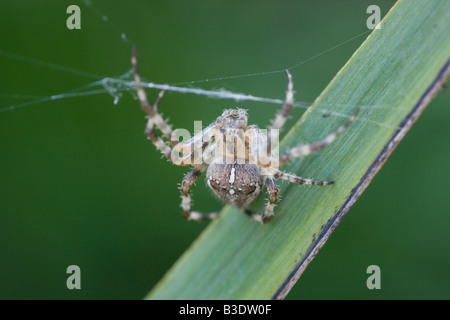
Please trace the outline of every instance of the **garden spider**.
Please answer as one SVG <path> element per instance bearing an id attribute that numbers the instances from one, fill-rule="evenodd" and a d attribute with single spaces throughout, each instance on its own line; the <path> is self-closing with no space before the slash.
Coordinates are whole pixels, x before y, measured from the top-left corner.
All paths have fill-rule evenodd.
<path id="1" fill-rule="evenodd" d="M 227 109 L 212 123 L 188 141 L 181 143 L 173 139 L 173 132 L 171 127 L 161 116 L 158 112 L 158 105 L 166 90 L 161 91 L 153 105 L 149 104 L 146 94 L 142 87 L 137 65 L 136 48 L 133 48 L 131 59 L 138 98 L 148 119 L 145 131 L 145 135 L 168 160 L 177 165 L 185 166 L 189 165 L 194 168 L 183 179 L 181 185 L 181 205 L 184 217 L 189 220 L 209 220 L 217 217 L 218 213 L 203 214 L 195 211 L 191 211 L 191 203 L 190 188 L 206 170 L 207 183 L 216 196 L 226 203 L 237 207 L 257 221 L 267 223 L 274 214 L 274 208 L 279 198 L 279 192 L 275 177 L 297 184 L 320 185 L 332 185 L 334 181 L 321 181 L 305 178 L 279 170 L 278 166 L 285 164 L 291 159 L 304 156 L 321 149 L 335 140 L 350 124 L 356 117 L 358 110 L 348 119 L 346 123 L 320 141 L 313 143 L 294 147 L 277 156 L 271 151 L 272 142 L 271 138 L 263 134 L 257 126 L 247 124 L 247 112 L 243 109 Z M 288 85 L 285 101 L 269 128 L 276 131 L 282 128 L 293 105 L 294 95 L 292 78 L 287 69 Z M 264 183 L 270 196 L 263 214 L 255 214 L 244 208 L 256 199 L 263 188 Z M 155 127 L 160 131 L 167 142 L 155 133 Z M 202 157 L 198 160 L 195 144 Z M 265 148 L 268 155 L 260 155 Z"/>

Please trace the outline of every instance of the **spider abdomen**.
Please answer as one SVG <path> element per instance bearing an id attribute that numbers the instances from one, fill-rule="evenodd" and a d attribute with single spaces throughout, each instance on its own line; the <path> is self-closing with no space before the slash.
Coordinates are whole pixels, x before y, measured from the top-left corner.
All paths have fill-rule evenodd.
<path id="1" fill-rule="evenodd" d="M 247 163 L 241 164 L 236 163 L 230 164 L 221 164 L 213 162 L 208 168 L 206 177 L 208 186 L 212 189 L 216 196 L 226 203 L 239 207 L 241 207 L 250 203 L 259 195 L 263 185 L 263 179 L 260 168 L 256 165 Z"/>

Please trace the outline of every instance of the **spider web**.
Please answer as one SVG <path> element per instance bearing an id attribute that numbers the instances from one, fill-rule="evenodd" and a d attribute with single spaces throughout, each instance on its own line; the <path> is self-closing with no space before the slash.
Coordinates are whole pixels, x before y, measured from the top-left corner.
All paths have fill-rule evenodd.
<path id="1" fill-rule="evenodd" d="M 118 104 L 124 93 L 135 95 L 135 85 L 132 70 L 128 70 L 118 77 L 107 77 L 81 70 L 25 56 L 8 51 L 0 49 L 0 58 L 10 59 L 70 74 L 81 76 L 94 81 L 68 91 L 47 96 L 19 94 L 0 93 L 1 98 L 28 100 L 20 103 L 0 106 L 0 113 L 3 113 L 52 101 L 94 95 L 108 94 L 112 96 L 114 104 Z M 331 52 L 336 49 L 369 34 L 372 30 L 365 30 L 330 47 L 292 65 L 275 70 L 253 73 L 224 76 L 179 82 L 171 84 L 162 84 L 151 82 L 142 82 L 143 87 L 148 89 L 165 90 L 185 94 L 191 94 L 205 96 L 209 98 L 233 100 L 237 102 L 252 101 L 277 105 L 283 104 L 284 100 L 277 98 L 263 97 L 245 93 L 233 92 L 225 89 L 211 90 L 196 87 L 202 84 L 242 78 L 260 77 L 266 75 L 283 73 L 287 69 L 291 71 L 300 68 L 305 64 Z M 114 33 L 120 34 L 120 39 L 129 46 L 135 43 L 123 32 L 100 10 L 89 0 L 83 0 L 84 4 L 104 23 L 108 25 Z M 349 118 L 352 114 L 344 114 L 331 110 L 336 104 L 314 110 L 325 115 Z M 357 120 L 371 123 L 375 125 L 393 129 L 398 127 L 385 123 L 374 121 L 364 115 L 360 115 Z M 312 102 L 301 101 L 295 100 L 294 107 L 306 110 L 311 106 Z M 373 108 L 378 106 L 360 106 L 353 106 L 361 108 L 368 107 Z"/>

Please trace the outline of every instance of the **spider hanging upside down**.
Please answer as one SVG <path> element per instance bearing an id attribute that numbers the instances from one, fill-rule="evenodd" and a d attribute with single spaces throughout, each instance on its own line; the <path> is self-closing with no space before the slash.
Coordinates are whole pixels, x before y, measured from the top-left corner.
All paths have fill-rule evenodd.
<path id="1" fill-rule="evenodd" d="M 224 110 L 221 116 L 214 122 L 186 142 L 182 143 L 172 139 L 173 133 L 171 127 L 161 116 L 158 112 L 158 105 L 166 90 L 161 91 L 153 105 L 149 104 L 146 94 L 142 87 L 141 81 L 137 66 L 136 48 L 133 48 L 132 63 L 138 98 L 148 120 L 145 132 L 146 136 L 165 157 L 174 164 L 184 166 L 190 165 L 194 168 L 182 179 L 181 188 L 182 207 L 184 217 L 189 220 L 207 220 L 216 218 L 218 213 L 204 214 L 191 210 L 190 188 L 206 170 L 207 183 L 216 196 L 226 203 L 237 207 L 257 221 L 267 223 L 274 214 L 274 208 L 278 201 L 278 188 L 275 178 L 279 178 L 297 184 L 320 185 L 331 185 L 335 181 L 321 181 L 305 178 L 279 170 L 277 166 L 282 166 L 292 159 L 304 156 L 321 149 L 335 140 L 350 124 L 356 117 L 358 110 L 348 119 L 346 123 L 320 141 L 313 143 L 294 147 L 277 156 L 272 151 L 272 136 L 264 135 L 256 125 L 248 125 L 246 111 L 240 108 Z M 286 70 L 288 85 L 284 104 L 272 123 L 270 129 L 276 131 L 282 128 L 293 105 L 293 84 L 291 74 Z M 255 214 L 244 208 L 256 199 L 263 188 L 264 182 L 270 195 L 264 214 Z M 155 133 L 155 126 L 166 139 L 167 143 Z M 261 155 L 264 149 L 268 155 Z M 196 157 L 200 153 L 201 157 Z"/>

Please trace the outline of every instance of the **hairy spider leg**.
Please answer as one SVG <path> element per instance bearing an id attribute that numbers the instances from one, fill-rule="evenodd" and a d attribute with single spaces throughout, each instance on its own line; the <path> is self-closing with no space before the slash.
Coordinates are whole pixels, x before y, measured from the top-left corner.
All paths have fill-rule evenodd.
<path id="1" fill-rule="evenodd" d="M 172 146 L 176 146 L 179 142 L 170 140 L 173 132 L 171 127 L 161 116 L 157 111 L 160 102 L 166 90 L 160 92 L 153 106 L 149 104 L 146 93 L 142 87 L 141 79 L 138 71 L 137 58 L 137 50 L 133 46 L 131 62 L 133 69 L 137 92 L 140 103 L 143 110 L 148 116 L 148 121 L 144 132 L 147 137 L 164 156 L 172 163 L 180 166 L 193 165 L 194 157 L 192 152 L 184 155 L 179 162 L 172 158 L 172 148 L 160 137 L 155 133 L 154 128 L 155 124 Z"/>
<path id="2" fill-rule="evenodd" d="M 279 110 L 271 124 L 270 129 L 281 129 L 284 125 L 286 121 L 288 116 L 292 109 L 294 101 L 294 94 L 292 77 L 288 70 L 286 68 L 285 72 L 287 76 L 288 80 L 288 87 L 286 93 L 285 101 L 281 109 Z"/>
<path id="3" fill-rule="evenodd" d="M 283 180 L 286 180 L 292 183 L 310 185 L 321 185 L 319 186 L 335 184 L 334 183 L 334 181 L 327 181 L 317 180 L 306 178 L 289 173 L 276 169 L 269 169 L 269 170 L 273 175 L 274 176 Z"/>
<path id="4" fill-rule="evenodd" d="M 194 211 L 191 211 L 191 206 L 192 202 L 190 194 L 191 193 L 190 188 L 206 169 L 208 165 L 202 165 L 196 168 L 191 171 L 183 178 L 181 186 L 181 195 L 182 201 L 181 206 L 183 210 L 183 216 L 188 220 L 210 220 L 215 219 L 218 215 L 218 213 L 213 213 L 205 214 Z"/>
<path id="5" fill-rule="evenodd" d="M 288 85 L 286 93 L 285 101 L 282 107 L 278 112 L 273 120 L 272 119 L 271 126 L 268 128 L 271 130 L 281 130 L 287 120 L 288 116 L 292 109 L 294 102 L 294 94 L 292 76 L 286 68 L 285 72 L 287 76 L 288 80 Z M 267 152 L 271 154 L 272 144 L 271 137 L 269 134 L 267 141 Z"/>
<path id="6" fill-rule="evenodd" d="M 353 114 L 346 122 L 345 124 L 341 126 L 334 132 L 330 134 L 323 139 L 319 141 L 310 144 L 302 145 L 293 148 L 288 150 L 279 156 L 279 166 L 283 165 L 292 159 L 305 156 L 310 154 L 323 148 L 331 143 L 352 123 L 356 117 L 359 112 L 358 108 Z"/>
<path id="7" fill-rule="evenodd" d="M 164 120 L 158 112 L 158 106 L 166 90 L 162 90 L 159 94 L 153 106 L 149 104 L 146 93 L 142 86 L 142 83 L 140 75 L 138 71 L 137 58 L 137 51 L 135 46 L 132 50 L 132 55 L 131 62 L 133 70 L 137 93 L 141 106 L 144 111 L 148 116 L 148 122 L 146 128 L 145 133 L 148 137 L 163 154 L 167 156 L 170 149 L 164 147 L 162 144 L 164 141 L 157 137 L 153 129 L 154 124 L 161 131 L 163 135 L 169 142 L 173 147 L 179 142 L 171 140 L 172 134 L 172 129 L 170 125 Z"/>
<path id="8" fill-rule="evenodd" d="M 278 195 L 279 191 L 278 187 L 275 180 L 272 176 L 268 176 L 265 180 L 265 181 L 269 195 L 269 199 L 267 203 L 264 215 L 262 217 L 262 221 L 263 223 L 267 223 L 274 214 L 274 208 L 276 205 L 279 199 Z"/>

